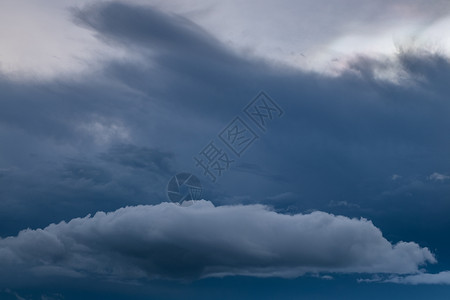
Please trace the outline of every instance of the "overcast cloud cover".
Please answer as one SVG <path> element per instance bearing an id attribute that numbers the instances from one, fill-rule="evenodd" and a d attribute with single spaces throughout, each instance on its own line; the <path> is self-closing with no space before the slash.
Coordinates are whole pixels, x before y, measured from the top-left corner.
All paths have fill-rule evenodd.
<path id="1" fill-rule="evenodd" d="M 329 299 L 339 290 L 346 299 L 377 299 L 381 297 L 442 299 L 449 295 L 450 245 L 448 238 L 450 203 L 450 36 L 450 2 L 446 1 L 201 1 L 75 1 L 21 2 L 5 0 L 0 5 L 0 242 L 0 297 L 7 299 L 73 299 L 212 298 L 299 298 Z M 265 91 L 284 109 L 284 115 L 272 122 L 266 133 L 254 128 L 260 138 L 213 184 L 192 160 L 261 90 Z M 203 200 L 188 207 L 167 203 L 166 186 L 171 177 L 182 170 L 197 175 L 204 187 Z"/>

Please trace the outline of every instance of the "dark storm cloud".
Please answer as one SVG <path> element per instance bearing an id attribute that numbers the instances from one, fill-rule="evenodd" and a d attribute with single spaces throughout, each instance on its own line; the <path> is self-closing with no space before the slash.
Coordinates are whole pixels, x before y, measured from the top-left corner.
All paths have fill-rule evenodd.
<path id="1" fill-rule="evenodd" d="M 19 134 L 24 132 L 45 139 L 49 139 L 72 143 L 86 141 L 92 142 L 92 137 L 89 133 L 89 126 L 92 122 L 96 121 L 107 125 L 119 120 L 123 116 L 123 109 L 131 104 L 134 99 L 136 105 L 137 101 L 133 94 L 117 86 L 98 78 L 93 78 L 87 81 L 79 80 L 65 80 L 50 82 L 44 82 L 27 80 L 22 82 L 4 77 L 0 81 L 0 96 L 2 100 L 0 104 L 0 123 L 10 130 L 19 130 Z"/>
<path id="2" fill-rule="evenodd" d="M 74 162 L 69 162 L 65 164 L 61 177 L 64 181 L 65 179 L 73 181 L 87 181 L 97 185 L 100 185 L 108 183 L 111 181 L 111 174 L 107 171 L 90 163 L 84 162 L 86 163 Z"/>
<path id="3" fill-rule="evenodd" d="M 437 179 L 450 173 L 448 129 L 450 125 L 449 86 L 445 84 L 450 72 L 450 63 L 446 57 L 408 49 L 393 58 L 355 57 L 340 76 L 332 77 L 291 69 L 234 53 L 197 25 L 183 17 L 162 13 L 152 8 L 114 3 L 86 7 L 75 12 L 78 24 L 86 26 L 103 41 L 126 50 L 129 55 L 140 60 L 106 62 L 102 71 L 74 80 L 63 79 L 53 82 L 17 82 L 4 77 L 0 79 L 0 118 L 2 143 L 0 163 L 1 223 L 2 236 L 15 235 L 19 229 L 42 227 L 62 219 L 69 220 L 90 212 L 114 210 L 124 206 L 162 201 L 169 173 L 179 169 L 196 171 L 191 157 L 220 131 L 260 89 L 266 90 L 287 113 L 272 126 L 213 190 L 212 202 L 264 202 L 281 209 L 348 209 L 350 203 L 354 215 L 373 213 L 387 235 L 398 225 L 393 239 L 382 238 L 379 230 L 368 221 L 361 221 L 320 213 L 292 218 L 257 207 L 242 208 L 260 214 L 249 223 L 232 223 L 231 208 L 178 208 L 165 204 L 154 207 L 129 208 L 50 226 L 44 230 L 24 231 L 19 236 L 1 240 L 3 260 L 12 263 L 11 275 L 16 268 L 15 262 L 37 273 L 77 277 L 92 273 L 100 276 L 188 278 L 225 274 L 296 276 L 308 271 L 370 272 L 378 268 L 380 272 L 415 272 L 421 263 L 432 260 L 427 251 L 413 243 L 392 244 L 386 240 L 421 240 L 434 248 L 446 246 L 441 234 L 433 229 L 419 237 L 414 235 L 420 224 L 447 225 L 449 181 Z M 293 219 L 317 229 L 313 219 L 338 236 L 332 236 L 324 229 L 316 250 L 296 239 L 296 234 L 310 234 L 292 225 Z M 378 71 L 401 73 L 398 84 L 380 78 Z M 218 224 L 211 221 L 203 209 L 217 212 Z M 274 233 L 263 225 L 272 218 L 278 230 Z M 290 253 L 283 259 L 290 246 L 307 252 Z M 347 226 L 352 234 L 334 228 L 335 224 Z M 306 266 L 303 254 L 319 264 Z M 226 235 L 237 243 L 227 244 L 220 235 Z M 356 245 L 352 254 L 340 247 Z M 379 255 L 368 250 L 370 246 L 380 247 Z M 404 216 L 413 219 L 403 227 Z M 401 179 L 392 181 L 393 174 L 401 174 Z M 268 233 L 270 239 L 260 238 Z"/>
<path id="4" fill-rule="evenodd" d="M 171 106 L 176 106 L 185 110 L 194 110 L 207 118 L 212 115 L 217 118 L 223 118 L 224 113 L 239 109 L 242 103 L 240 98 L 243 92 L 249 99 L 254 96 L 255 90 L 242 83 L 246 81 L 257 81 L 273 72 L 265 62 L 251 60 L 242 57 L 220 42 L 205 30 L 186 18 L 176 15 L 163 13 L 151 7 L 129 5 L 122 3 L 104 3 L 99 5 L 88 6 L 83 9 L 74 11 L 75 20 L 81 25 L 93 30 L 99 38 L 115 45 L 120 46 L 135 52 L 149 62 L 148 66 L 137 65 L 132 66 L 118 62 L 110 65 L 107 71 L 135 89 L 145 92 L 159 100 L 169 101 Z"/>
<path id="5" fill-rule="evenodd" d="M 61 156 L 77 156 L 81 151 L 93 157 L 106 152 L 109 145 L 96 145 L 101 138 L 121 126 L 129 133 L 129 142 L 141 147 L 159 148 L 174 154 L 184 167 L 192 167 L 192 156 L 228 122 L 261 89 L 265 89 L 287 112 L 238 164 L 232 174 L 248 172 L 224 179 L 224 185 L 234 187 L 228 193 L 243 194 L 261 192 L 253 199 L 260 199 L 289 190 L 298 194 L 300 187 L 303 198 L 319 207 L 334 201 L 358 202 L 362 199 L 378 199 L 389 187 L 384 180 L 395 174 L 427 176 L 435 172 L 445 173 L 449 166 L 446 158 L 450 144 L 442 128 L 449 128 L 450 107 L 447 95 L 449 91 L 442 78 L 448 77 L 450 63 L 445 57 L 415 51 L 404 51 L 395 58 L 370 59 L 362 57 L 356 58 L 341 76 L 331 77 L 289 69 L 239 55 L 231 51 L 194 23 L 182 17 L 162 13 L 152 8 L 115 3 L 105 3 L 84 8 L 75 12 L 78 23 L 89 28 L 100 38 L 129 50 L 130 55 L 143 56 L 148 62 L 113 62 L 106 64 L 101 77 L 46 83 L 19 83 L 2 78 L 0 120 L 7 130 L 1 131 L 6 146 L 2 153 L 5 163 L 30 165 L 45 159 L 54 160 Z M 396 84 L 377 78 L 377 71 L 392 68 L 405 72 L 405 79 Z M 105 163 L 150 167 L 141 158 L 131 159 L 125 155 L 104 159 Z M 235 176 L 246 183 L 233 182 Z M 62 147 L 60 141 L 71 149 Z M 110 157 L 111 152 L 100 157 Z"/>
<path id="6" fill-rule="evenodd" d="M 297 130 L 298 138 L 310 142 L 310 135 L 317 134 L 327 138 L 327 143 L 337 143 L 333 147 L 359 146 L 372 147 L 368 143 L 392 143 L 394 147 L 414 145 L 424 143 L 431 146 L 443 142 L 437 130 L 438 126 L 448 126 L 449 101 L 442 96 L 450 90 L 444 83 L 450 65 L 447 59 L 438 55 L 412 50 L 399 53 L 397 58 L 387 58 L 373 59 L 358 57 L 351 62 L 347 71 L 337 78 L 330 78 L 277 67 L 258 60 L 242 57 L 229 50 L 193 23 L 181 17 L 163 14 L 151 8 L 130 6 L 115 3 L 96 5 L 77 12 L 78 19 L 102 37 L 107 37 L 114 42 L 126 45 L 142 45 L 135 53 L 147 56 L 151 64 L 156 64 L 158 72 L 137 67 L 133 76 L 132 66 L 116 66 L 120 72 L 127 69 L 132 72 L 117 76 L 135 88 L 152 93 L 158 92 L 162 98 L 184 110 L 195 109 L 201 117 L 208 119 L 212 115 L 225 120 L 226 115 L 231 117 L 257 93 L 252 86 L 266 89 L 279 101 L 286 105 L 289 112 L 285 118 L 289 118 L 284 124 L 291 122 L 292 127 L 284 127 L 295 146 L 301 146 L 295 139 L 293 127 Z M 393 71 L 397 69 L 406 72 L 407 78 L 398 85 L 378 79 L 377 71 Z M 156 81 L 166 87 L 164 91 L 151 85 Z M 141 80 L 133 81 L 126 77 L 137 78 Z M 212 87 L 218 90 L 211 95 Z M 148 78 L 148 82 L 141 82 L 143 78 Z"/>
<path id="7" fill-rule="evenodd" d="M 165 83 L 164 99 L 172 103 L 182 103 L 179 109 L 196 109 L 201 117 L 218 116 L 227 114 L 231 117 L 256 94 L 252 86 L 269 90 L 277 100 L 282 102 L 290 113 L 282 124 L 291 126 L 278 127 L 294 142 L 292 150 L 302 146 L 296 140 L 296 136 L 307 146 L 316 139 L 325 138 L 339 155 L 350 147 L 362 147 L 363 153 L 376 144 L 382 143 L 392 148 L 387 150 L 402 151 L 401 147 L 408 151 L 421 151 L 420 146 L 431 147 L 444 143 L 448 148 L 448 143 L 442 140 L 438 128 L 445 128 L 449 122 L 445 117 L 449 112 L 449 102 L 444 95 L 450 90 L 443 83 L 449 71 L 450 64 L 446 58 L 433 54 L 413 50 L 401 52 L 395 59 L 382 57 L 378 60 L 361 57 L 354 59 L 342 76 L 331 78 L 271 66 L 261 61 L 244 58 L 233 53 L 191 22 L 180 17 L 165 15 L 150 8 L 128 6 L 123 4 L 102 4 L 77 12 L 77 17 L 102 37 L 106 36 L 118 43 L 144 46 L 137 53 L 155 57 L 150 64 L 157 63 L 158 73 L 143 69 L 134 76 L 147 78 L 151 87 L 153 80 Z M 407 78 L 399 85 L 377 78 L 377 71 L 399 69 L 407 74 Z M 155 92 L 158 88 L 149 88 L 144 82 L 129 82 L 134 88 Z M 211 97 L 211 87 L 218 87 L 218 91 Z M 201 52 L 191 51 L 189 47 L 200 48 Z M 216 84 L 216 77 L 221 77 L 220 85 Z M 239 92 L 245 92 L 238 98 L 234 95 Z M 228 86 L 234 86 L 231 91 L 224 89 Z M 121 80 L 128 81 L 124 76 L 118 75 Z M 203 93 L 198 94 L 198 88 L 203 88 Z M 156 30 L 154 22 L 160 22 Z M 183 81 L 189 81 L 189 89 L 186 85 Z"/>
<path id="8" fill-rule="evenodd" d="M 44 278 L 54 276 L 71 278 L 92 277 L 124 281 L 128 280 L 152 278 L 183 279 L 196 279 L 207 277 L 238 275 L 265 277 L 296 277 L 308 272 L 349 272 L 406 274 L 417 273 L 420 266 L 436 262 L 430 251 L 412 242 L 400 242 L 394 245 L 387 241 L 372 223 L 364 219 L 355 219 L 318 212 L 305 215 L 281 215 L 260 205 L 246 206 L 226 206 L 216 207 L 207 201 L 198 201 L 186 207 L 165 203 L 154 206 L 126 207 L 110 213 L 99 212 L 92 216 L 74 219 L 67 223 L 52 224 L 43 229 L 21 231 L 17 236 L 0 239 L 0 277 L 4 282 L 23 273 Z"/>
<path id="9" fill-rule="evenodd" d="M 116 163 L 133 168 L 144 169 L 151 172 L 156 172 L 163 175 L 169 175 L 175 172 L 171 166 L 171 162 L 175 156 L 171 153 L 163 152 L 162 151 L 145 147 L 138 147 L 134 145 L 126 144 L 120 144 L 112 147 L 105 153 L 100 154 L 99 157 L 103 160 Z"/>
<path id="10" fill-rule="evenodd" d="M 158 52 L 177 52 L 181 51 L 190 56 L 196 55 L 200 57 L 205 55 L 210 59 L 219 58 L 228 55 L 226 51 L 215 38 L 202 28 L 191 21 L 181 16 L 165 13 L 147 6 L 136 6 L 117 2 L 107 3 L 95 4 L 80 10 L 74 10 L 75 21 L 79 24 L 93 29 L 98 33 L 100 38 L 106 38 L 115 42 L 120 42 L 124 44 L 131 43 L 134 45 L 142 45 Z"/>

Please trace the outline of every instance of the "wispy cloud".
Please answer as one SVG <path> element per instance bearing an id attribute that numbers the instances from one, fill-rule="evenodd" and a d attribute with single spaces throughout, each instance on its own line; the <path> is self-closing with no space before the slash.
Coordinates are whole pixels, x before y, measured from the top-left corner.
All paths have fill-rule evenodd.
<path id="1" fill-rule="evenodd" d="M 417 274 L 406 276 L 396 276 L 392 278 L 386 280 L 383 282 L 389 282 L 402 284 L 419 285 L 417 284 L 446 285 L 450 285 L 450 271 L 444 271 L 435 274 L 425 273 Z"/>
<path id="2" fill-rule="evenodd" d="M 429 176 L 429 180 L 440 181 L 444 181 L 450 179 L 450 176 L 442 174 L 435 172 Z"/>

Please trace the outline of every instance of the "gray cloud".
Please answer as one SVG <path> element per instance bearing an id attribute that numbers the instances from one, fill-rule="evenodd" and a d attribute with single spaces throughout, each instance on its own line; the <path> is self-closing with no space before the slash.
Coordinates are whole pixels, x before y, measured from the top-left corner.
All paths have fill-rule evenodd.
<path id="1" fill-rule="evenodd" d="M 146 147 L 140 147 L 130 144 L 120 144 L 112 146 L 106 153 L 99 154 L 99 157 L 103 160 L 110 162 L 114 162 L 124 166 L 128 166 L 132 168 L 144 169 L 151 172 L 155 172 L 162 175 L 169 175 L 175 172 L 170 164 L 175 156 L 171 153 L 165 152 L 159 150 Z"/>
<path id="2" fill-rule="evenodd" d="M 103 3 L 86 6 L 82 9 L 73 9 L 74 19 L 77 24 L 93 29 L 101 34 L 99 37 L 110 41 L 126 43 L 128 41 L 149 47 L 157 51 L 180 51 L 179 47 L 183 45 L 183 50 L 190 55 L 197 55 L 200 57 L 206 54 L 226 52 L 221 43 L 205 30 L 188 19 L 178 15 L 165 13 L 149 6 L 141 6 L 116 2 Z"/>
<path id="3" fill-rule="evenodd" d="M 409 284 L 413 285 L 424 284 L 447 285 L 450 285 L 450 271 L 444 271 L 434 274 L 426 273 L 404 276 L 403 277 L 399 276 L 394 277 L 387 280 L 384 282 L 389 282 L 403 284 Z"/>
<path id="4" fill-rule="evenodd" d="M 0 278 L 4 281 L 21 273 L 30 274 L 43 278 L 55 276 L 71 278 L 95 277 L 104 279 L 127 280 L 148 278 L 195 279 L 214 276 L 243 275 L 262 277 L 297 277 L 309 272 L 348 272 L 409 274 L 418 272 L 420 266 L 436 262 L 432 253 L 413 242 L 399 242 L 393 245 L 383 237 L 381 231 L 366 219 L 355 219 L 318 212 L 309 214 L 285 215 L 274 212 L 261 205 L 214 206 L 211 202 L 201 200 L 186 208 L 165 202 L 154 206 L 125 207 L 110 213 L 99 212 L 92 216 L 74 219 L 67 223 L 52 224 L 43 229 L 21 231 L 17 236 L 0 239 Z"/>

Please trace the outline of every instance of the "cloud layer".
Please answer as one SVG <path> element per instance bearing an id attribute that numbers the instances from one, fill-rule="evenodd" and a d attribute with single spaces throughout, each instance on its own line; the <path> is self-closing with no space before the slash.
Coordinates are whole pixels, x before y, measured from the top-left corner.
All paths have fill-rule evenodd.
<path id="1" fill-rule="evenodd" d="M 202 200 L 185 207 L 167 203 L 151 206 L 126 207 L 109 213 L 99 212 L 92 216 L 74 219 L 67 223 L 52 224 L 43 229 L 21 231 L 17 236 L 0 239 L 0 278 L 6 279 L 12 270 L 16 273 L 33 274 L 41 278 L 49 276 L 78 277 L 96 276 L 104 279 L 127 280 L 150 278 L 182 279 L 189 280 L 213 276 L 244 275 L 262 277 L 297 277 L 309 272 L 350 272 L 407 274 L 419 272 L 419 266 L 436 262 L 433 253 L 413 242 L 400 242 L 393 245 L 383 237 L 381 231 L 366 219 L 353 219 L 321 212 L 314 212 L 309 214 L 285 215 L 274 212 L 261 205 L 214 206 L 211 202 Z"/>

